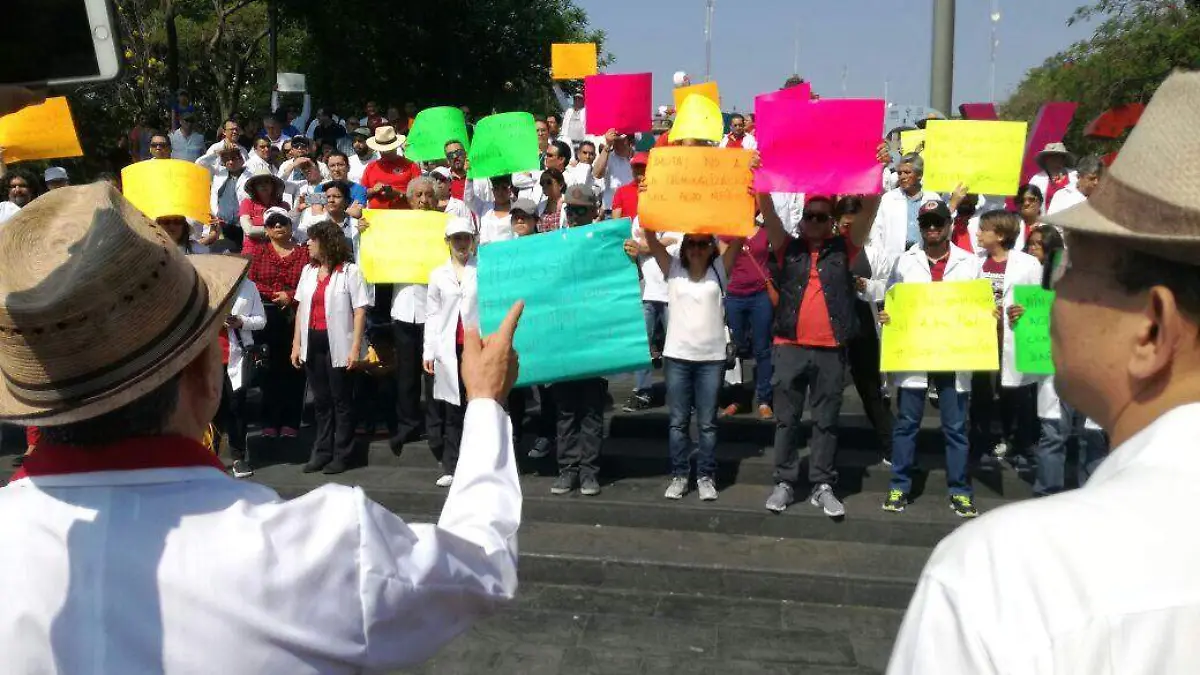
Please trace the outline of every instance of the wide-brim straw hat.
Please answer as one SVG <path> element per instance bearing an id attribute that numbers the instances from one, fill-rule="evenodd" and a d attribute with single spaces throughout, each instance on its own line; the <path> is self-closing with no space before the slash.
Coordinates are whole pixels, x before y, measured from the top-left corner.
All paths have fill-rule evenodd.
<path id="1" fill-rule="evenodd" d="M 27 425 L 55 426 L 93 418 L 120 408 L 154 391 L 212 346 L 249 264 L 243 257 L 210 255 L 185 256 L 162 228 L 143 214 L 106 182 L 54 190 L 31 202 L 0 229 L 0 419 Z"/>
<path id="2" fill-rule="evenodd" d="M 1175 72 L 1160 86 L 1114 162 L 1086 201 L 1045 218 L 1047 222 L 1072 232 L 1120 238 L 1119 245 L 1133 248 L 1167 259 L 1200 266 L 1200 163 L 1197 159 L 1200 142 L 1194 131 L 1200 127 L 1200 72 Z"/>
<path id="3" fill-rule="evenodd" d="M 384 126 L 376 127 L 374 136 L 365 142 L 368 147 L 377 151 L 384 152 L 395 150 L 404 144 L 406 140 L 406 136 L 397 134 L 393 126 Z"/>
<path id="4" fill-rule="evenodd" d="M 262 182 L 270 182 L 274 188 L 274 192 L 277 198 L 281 196 L 286 188 L 284 181 L 273 173 L 268 168 L 260 166 L 254 170 L 251 176 L 245 183 L 245 190 L 248 195 L 253 196 L 257 185 Z"/>
<path id="5" fill-rule="evenodd" d="M 1050 156 L 1059 156 L 1063 158 L 1066 166 L 1070 168 L 1074 167 L 1077 161 L 1076 155 L 1070 152 L 1062 142 L 1055 142 L 1046 144 L 1043 149 L 1036 155 L 1035 160 L 1036 164 L 1043 170 L 1045 170 L 1045 159 Z"/>

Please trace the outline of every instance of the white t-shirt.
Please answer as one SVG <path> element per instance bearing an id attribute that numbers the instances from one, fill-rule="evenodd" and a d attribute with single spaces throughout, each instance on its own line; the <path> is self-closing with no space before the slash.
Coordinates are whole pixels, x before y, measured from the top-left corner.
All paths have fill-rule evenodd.
<path id="1" fill-rule="evenodd" d="M 510 215 L 498 216 L 493 208 L 484 214 L 479 220 L 479 244 L 482 245 L 497 241 L 506 241 L 514 238 L 511 226 L 511 219 Z"/>
<path id="2" fill-rule="evenodd" d="M 651 255 L 638 255 L 638 264 L 642 274 L 643 288 L 642 297 L 643 301 L 664 302 L 669 300 L 667 283 L 658 264 Z M 678 256 L 679 246 L 683 235 L 679 233 L 671 232 L 667 233 L 659 233 L 661 237 L 673 238 L 676 242 L 667 247 L 668 252 L 674 256 Z M 637 218 L 633 219 L 631 231 L 632 238 L 637 240 L 643 237 L 644 233 Z"/>
<path id="3" fill-rule="evenodd" d="M 610 152 L 604 178 L 602 183 L 603 191 L 603 209 L 610 210 L 616 190 L 625 185 L 632 183 L 634 179 L 631 160 L 614 152 Z"/>
<path id="4" fill-rule="evenodd" d="M 373 152 L 365 161 L 359 158 L 356 153 L 349 153 L 348 158 L 349 169 L 348 173 L 348 177 L 352 182 L 361 183 L 361 179 L 366 167 L 370 162 L 378 160 L 380 156 L 378 152 Z"/>
<path id="5" fill-rule="evenodd" d="M 722 289 L 727 283 L 722 263 L 718 257 L 707 270 L 704 279 L 698 282 L 692 281 L 677 254 L 672 256 L 670 271 L 667 277 L 668 295 L 668 322 L 663 355 L 670 358 L 692 361 L 725 361 L 726 339 L 723 308 Z"/>

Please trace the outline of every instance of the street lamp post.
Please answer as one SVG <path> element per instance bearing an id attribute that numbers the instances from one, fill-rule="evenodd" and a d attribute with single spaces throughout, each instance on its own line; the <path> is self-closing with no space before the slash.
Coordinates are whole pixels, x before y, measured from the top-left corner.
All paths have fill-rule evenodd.
<path id="1" fill-rule="evenodd" d="M 712 45 L 712 38 L 713 18 L 715 7 L 715 0 L 707 0 L 706 9 L 705 31 L 706 45 L 706 81 L 711 81 Z"/>
<path id="2" fill-rule="evenodd" d="M 952 101 L 955 16 L 956 0 L 933 0 L 933 36 L 930 105 L 944 114 L 950 115 Z"/>

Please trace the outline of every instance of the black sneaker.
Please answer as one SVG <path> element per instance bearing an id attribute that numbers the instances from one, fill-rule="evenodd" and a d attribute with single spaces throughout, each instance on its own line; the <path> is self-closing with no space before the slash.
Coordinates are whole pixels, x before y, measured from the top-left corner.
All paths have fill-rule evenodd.
<path id="1" fill-rule="evenodd" d="M 322 473 L 328 475 L 340 474 L 346 471 L 347 467 L 344 461 L 339 458 L 335 458 L 324 467 Z"/>
<path id="2" fill-rule="evenodd" d="M 581 477 L 580 488 L 580 493 L 585 496 L 595 496 L 600 494 L 601 490 L 600 485 L 596 477 L 591 475 Z"/>
<path id="3" fill-rule="evenodd" d="M 564 495 L 570 493 L 574 488 L 578 480 L 578 474 L 571 471 L 565 471 L 560 473 L 552 485 L 550 491 L 554 495 Z"/>
<path id="4" fill-rule="evenodd" d="M 320 471 L 332 462 L 332 457 L 313 457 L 303 468 L 303 473 L 314 473 Z"/>
<path id="5" fill-rule="evenodd" d="M 651 406 L 651 401 L 649 396 L 645 394 L 635 392 L 628 398 L 623 407 L 623 411 L 627 413 L 631 413 L 647 409 Z"/>
<path id="6" fill-rule="evenodd" d="M 882 510 L 898 513 L 904 511 L 909 500 L 908 495 L 900 490 L 889 490 L 887 497 L 882 505 Z"/>
<path id="7" fill-rule="evenodd" d="M 233 462 L 231 470 L 233 477 L 238 478 L 246 478 L 253 475 L 253 470 L 246 461 L 238 459 Z"/>
<path id="8" fill-rule="evenodd" d="M 950 507 L 959 517 L 966 518 L 973 518 L 978 517 L 979 513 L 973 502 L 973 497 L 968 495 L 950 495 Z"/>

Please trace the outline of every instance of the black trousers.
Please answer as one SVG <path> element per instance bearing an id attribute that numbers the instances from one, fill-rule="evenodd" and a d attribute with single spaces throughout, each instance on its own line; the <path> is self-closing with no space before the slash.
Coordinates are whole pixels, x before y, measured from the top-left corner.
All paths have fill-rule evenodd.
<path id="1" fill-rule="evenodd" d="M 456 469 L 460 452 L 467 398 L 461 374 L 461 345 L 457 351 L 459 366 L 459 406 L 429 396 L 426 409 L 426 428 L 429 446 L 434 456 L 442 465 L 445 473 L 453 474 Z"/>
<path id="2" fill-rule="evenodd" d="M 426 402 L 432 401 L 432 378 L 424 374 L 422 361 L 424 324 L 394 321 L 392 325 L 396 358 L 395 380 L 396 384 L 396 428 L 391 440 L 392 450 L 398 450 L 400 446 L 418 438 L 424 425 L 420 405 L 423 391 Z"/>
<path id="3" fill-rule="evenodd" d="M 837 479 L 835 464 L 838 421 L 841 408 L 846 364 L 845 349 L 778 345 L 773 348 L 773 391 L 776 431 L 774 443 L 774 481 L 794 484 L 799 481 L 799 460 L 800 424 L 807 394 L 811 388 L 811 401 L 813 429 L 810 441 L 809 482 L 814 485 L 822 483 L 835 484 Z"/>
<path id="4" fill-rule="evenodd" d="M 1040 424 L 1037 419 L 1037 384 L 1031 384 L 1018 387 L 1000 387 L 1000 372 L 975 372 L 972 377 L 972 387 L 969 411 L 969 447 L 972 460 L 977 460 L 994 447 L 997 439 L 994 429 L 995 422 L 998 418 L 1001 426 L 1001 438 L 1010 443 L 1010 452 L 1014 455 L 1030 456 L 1040 432 Z"/>
<path id="5" fill-rule="evenodd" d="M 263 330 L 254 332 L 255 342 L 268 345 L 268 371 L 262 381 L 262 427 L 277 429 L 284 426 L 299 429 L 304 399 L 305 371 L 294 367 L 290 361 L 294 331 L 295 312 L 285 312 L 276 305 L 264 302 L 267 324 Z"/>
<path id="6" fill-rule="evenodd" d="M 228 373 L 225 372 L 222 395 L 214 422 L 228 437 L 231 457 L 235 460 L 243 460 L 247 459 L 246 446 L 246 433 L 245 410 L 246 386 L 234 391 Z"/>
<path id="7" fill-rule="evenodd" d="M 333 368 L 327 331 L 309 330 L 307 356 L 305 365 L 313 398 L 316 421 L 316 436 L 312 452 L 312 459 L 322 459 L 330 457 L 347 461 L 354 450 L 355 435 L 353 397 L 354 374 L 343 367 Z"/>
<path id="8" fill-rule="evenodd" d="M 598 464 L 603 437 L 603 418 L 607 385 L 603 378 L 589 378 L 575 381 L 555 383 L 550 388 L 557 413 L 557 458 L 561 472 L 574 471 L 582 477 L 588 476 L 596 477 L 598 473 Z"/>
<path id="9" fill-rule="evenodd" d="M 859 335 L 847 343 L 847 356 L 854 386 L 863 404 L 865 412 L 878 437 L 882 451 L 890 456 L 892 444 L 892 431 L 894 424 L 894 416 L 890 406 L 884 398 L 882 388 L 883 382 L 879 368 L 880 362 L 880 340 L 875 328 L 875 319 L 867 302 L 856 301 L 855 310 L 858 314 L 858 319 L 860 328 Z"/>
<path id="10" fill-rule="evenodd" d="M 527 413 L 529 398 L 532 394 L 533 387 L 513 388 L 509 394 L 506 403 L 512 429 L 514 445 L 520 444 L 522 438 L 524 422 Z"/>

